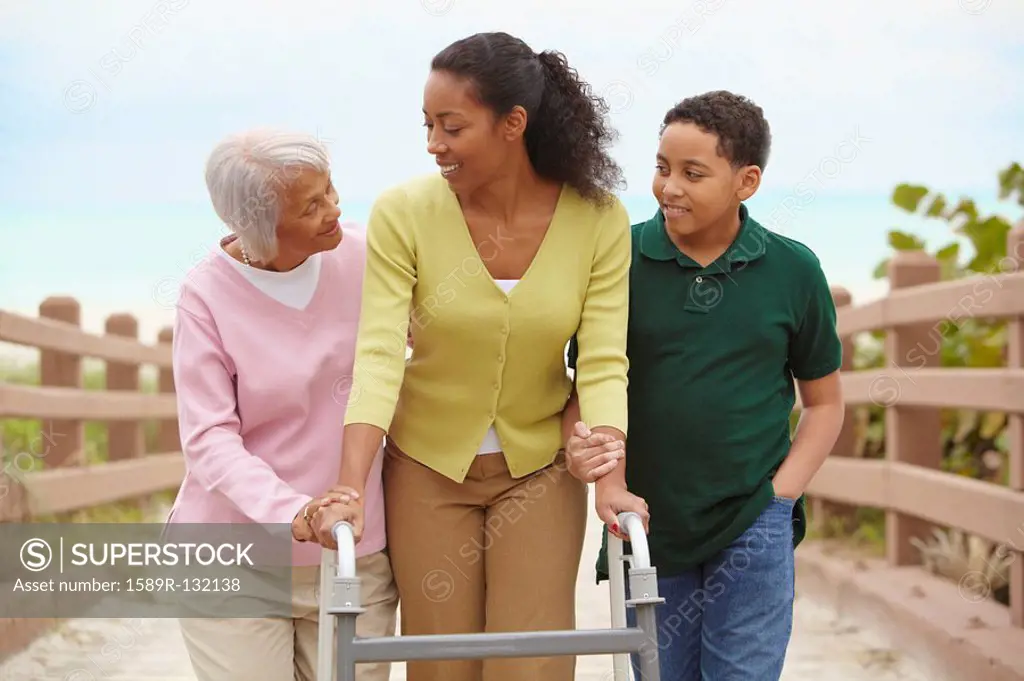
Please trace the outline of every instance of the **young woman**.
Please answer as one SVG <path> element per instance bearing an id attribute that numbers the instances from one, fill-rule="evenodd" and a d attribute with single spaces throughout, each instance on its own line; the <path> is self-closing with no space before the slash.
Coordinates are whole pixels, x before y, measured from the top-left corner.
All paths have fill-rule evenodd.
<path id="1" fill-rule="evenodd" d="M 577 333 L 580 351 L 576 378 L 582 422 L 623 442 L 626 429 L 626 338 L 630 241 L 628 213 L 612 193 L 621 173 L 605 150 L 613 137 L 603 118 L 605 108 L 557 52 L 536 53 L 521 40 L 504 33 L 485 33 L 459 40 L 435 56 L 425 89 L 423 110 L 428 152 L 435 157 L 439 173 L 388 189 L 375 203 L 367 229 L 367 266 L 352 393 L 347 413 L 340 484 L 362 491 L 379 442 L 386 433 L 384 488 L 389 550 L 401 600 L 404 635 L 564 629 L 575 628 L 575 588 L 587 516 L 587 486 L 567 472 L 562 451 L 568 434 L 561 425 L 572 385 L 563 358 L 568 339 Z M 575 658 L 562 658 L 412 662 L 408 666 L 409 681 L 573 681 Z M 622 485 L 598 489 L 599 501 L 611 509 L 647 511 Z M 411 328 L 414 352 L 406 364 L 406 333 Z"/>

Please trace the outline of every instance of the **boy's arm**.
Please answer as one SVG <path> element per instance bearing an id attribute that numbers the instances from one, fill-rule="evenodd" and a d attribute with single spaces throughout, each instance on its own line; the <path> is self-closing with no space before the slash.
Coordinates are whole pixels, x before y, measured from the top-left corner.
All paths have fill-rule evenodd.
<path id="1" fill-rule="evenodd" d="M 840 377 L 842 346 L 836 330 L 836 310 L 826 279 L 815 257 L 808 288 L 809 294 L 804 315 L 791 343 L 789 362 L 801 396 L 802 408 L 794 439 L 789 454 L 776 473 L 773 482 L 776 496 L 799 498 L 833 449 L 844 421 L 845 410 Z"/>
<path id="2" fill-rule="evenodd" d="M 782 497 L 799 498 L 829 455 L 838 437 L 844 421 L 845 410 L 839 370 L 815 380 L 797 381 L 802 403 L 802 410 L 790 452 L 773 479 L 775 494 Z"/>

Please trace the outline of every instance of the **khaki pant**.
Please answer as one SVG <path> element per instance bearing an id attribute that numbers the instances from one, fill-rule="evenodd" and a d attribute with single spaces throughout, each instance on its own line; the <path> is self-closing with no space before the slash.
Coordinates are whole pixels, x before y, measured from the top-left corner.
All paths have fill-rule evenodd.
<path id="1" fill-rule="evenodd" d="M 218 619 L 208 618 L 180 619 L 180 625 L 197 681 L 316 681 L 319 627 L 319 566 L 294 567 L 292 601 L 295 614 L 293 619 Z M 361 600 L 366 612 L 357 616 L 356 627 L 358 636 L 393 636 L 395 631 L 397 596 L 387 553 L 380 552 L 357 559 L 356 569 L 361 581 Z M 357 678 L 361 681 L 388 681 L 391 665 L 387 663 L 357 664 Z"/>
<path id="2" fill-rule="evenodd" d="M 401 631 L 402 635 L 530 631 L 575 628 L 575 589 L 585 531 L 588 505 L 586 485 L 567 474 L 561 455 L 553 465 L 520 479 L 512 479 L 502 453 L 477 456 L 462 485 L 451 480 L 408 457 L 389 441 L 386 448 L 383 475 L 389 550 L 401 602 Z M 575 656 L 417 662 L 407 662 L 407 681 L 574 681 Z"/>

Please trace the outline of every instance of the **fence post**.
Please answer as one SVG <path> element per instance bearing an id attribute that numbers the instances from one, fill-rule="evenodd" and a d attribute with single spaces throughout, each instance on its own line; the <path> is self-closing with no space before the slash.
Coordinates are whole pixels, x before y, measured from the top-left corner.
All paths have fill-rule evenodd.
<path id="1" fill-rule="evenodd" d="M 83 424 L 82 420 L 42 420 L 40 452 L 35 452 L 49 467 L 74 466 L 84 463 Z M 80 355 L 52 350 L 40 350 L 40 386 L 48 387 L 82 388 L 82 363 Z M 39 317 L 71 324 L 79 328 L 81 324 L 81 309 L 78 301 L 70 297 L 49 297 L 40 304 Z"/>
<path id="2" fill-rule="evenodd" d="M 141 422 L 120 420 L 107 422 L 108 436 L 108 460 L 113 461 L 137 458 L 144 454 L 144 440 Z M 111 391 L 132 391 L 137 393 L 139 389 L 139 364 L 107 361 L 106 366 L 106 390 Z M 117 314 L 107 317 L 105 331 L 108 336 L 138 339 L 138 323 L 135 317 L 129 314 Z"/>
<path id="3" fill-rule="evenodd" d="M 1008 417 L 1009 487 L 1024 494 L 1024 415 L 1011 413 Z M 1019 538 L 1015 537 L 1010 542 L 1018 552 L 1009 569 L 1009 594 L 1011 621 L 1015 627 L 1024 627 L 1024 550 L 1016 545 Z M 1007 367 L 1013 369 L 1024 369 L 1024 315 L 1009 320 L 1008 328 Z M 1024 219 L 1007 234 L 1007 267 L 1001 269 L 1008 271 L 1024 272 Z M 1024 536 L 1024 522 L 1017 528 Z"/>
<path id="4" fill-rule="evenodd" d="M 158 436 L 159 450 L 165 453 L 179 451 L 181 447 L 177 418 L 160 420 Z M 172 367 L 159 367 L 159 392 L 163 394 L 173 394 L 175 391 Z M 173 328 L 165 327 L 158 333 L 158 343 L 171 345 L 173 338 Z"/>
<path id="5" fill-rule="evenodd" d="M 852 531 L 854 527 L 856 507 L 819 498 L 811 498 L 811 511 L 812 521 L 817 531 L 826 531 L 833 522 L 841 523 L 843 532 Z M 846 405 L 844 423 L 830 456 L 852 457 L 855 452 L 857 435 L 856 430 L 856 408 Z M 854 338 L 850 336 L 842 336 L 842 355 L 841 372 L 848 372 L 854 370 Z M 832 297 L 839 316 L 852 305 L 852 294 L 844 287 L 831 287 Z"/>
<path id="6" fill-rule="evenodd" d="M 938 470 L 942 460 L 940 409 L 900 405 L 898 390 L 896 398 L 886 405 L 885 424 L 886 456 L 889 461 L 905 463 Z M 911 325 L 889 328 L 886 335 L 885 354 L 896 385 L 913 382 L 912 370 L 941 367 L 941 345 L 937 340 L 936 324 L 919 323 Z M 891 565 L 910 565 L 922 563 L 922 556 L 909 540 L 915 536 L 925 540 L 931 533 L 932 525 L 920 519 L 887 510 L 886 515 L 886 555 Z M 936 259 L 923 251 L 898 251 L 890 261 L 888 275 L 891 289 L 895 290 L 938 282 L 941 277 L 940 265 Z"/>

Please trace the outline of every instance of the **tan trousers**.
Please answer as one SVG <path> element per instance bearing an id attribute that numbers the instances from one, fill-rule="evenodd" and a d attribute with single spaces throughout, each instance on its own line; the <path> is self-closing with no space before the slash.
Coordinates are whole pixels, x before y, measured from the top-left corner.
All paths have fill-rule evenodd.
<path id="1" fill-rule="evenodd" d="M 461 485 L 406 456 L 390 440 L 386 448 L 383 475 L 389 550 L 401 602 L 401 631 L 402 635 L 529 631 L 575 628 L 575 588 L 584 538 L 588 505 L 586 485 L 567 474 L 562 456 L 551 466 L 521 479 L 512 479 L 502 453 L 478 456 Z M 575 656 L 411 662 L 407 663 L 407 681 L 574 681 Z"/>
<path id="2" fill-rule="evenodd" d="M 180 625 L 197 681 L 316 681 L 319 627 L 319 566 L 293 568 L 293 598 L 294 619 L 220 619 L 206 618 L 180 619 Z M 387 553 L 380 552 L 357 559 L 356 569 L 361 581 L 361 600 L 366 612 L 358 616 L 356 626 L 358 636 L 394 636 L 396 623 L 397 595 Z M 361 681 L 388 681 L 391 665 L 386 663 L 356 665 L 356 677 Z"/>

